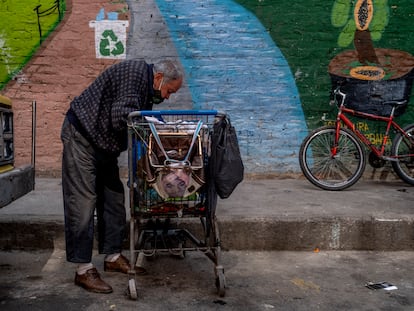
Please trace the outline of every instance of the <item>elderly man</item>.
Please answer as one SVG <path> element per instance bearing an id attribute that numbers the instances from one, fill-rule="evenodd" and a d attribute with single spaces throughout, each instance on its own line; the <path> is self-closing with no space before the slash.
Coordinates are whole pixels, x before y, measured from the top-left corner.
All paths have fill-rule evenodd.
<path id="1" fill-rule="evenodd" d="M 93 292 L 104 293 L 112 293 L 112 287 L 104 281 L 92 263 L 92 255 L 94 235 L 94 212 L 96 208 L 98 219 L 98 252 L 105 254 L 104 271 L 127 273 L 130 268 L 128 259 L 121 254 L 122 242 L 125 237 L 126 217 L 124 202 L 124 188 L 119 176 L 118 157 L 121 152 L 127 149 L 127 117 L 130 112 L 138 110 L 151 110 L 154 103 L 158 104 L 179 90 L 183 82 L 183 74 L 177 63 L 167 60 L 154 64 L 149 64 L 141 60 L 125 60 L 110 67 L 98 76 L 94 82 L 72 101 L 63 124 L 61 134 L 63 145 L 62 170 L 62 182 L 64 206 L 66 251 L 68 261 L 78 264 L 75 277 L 75 284 Z"/>

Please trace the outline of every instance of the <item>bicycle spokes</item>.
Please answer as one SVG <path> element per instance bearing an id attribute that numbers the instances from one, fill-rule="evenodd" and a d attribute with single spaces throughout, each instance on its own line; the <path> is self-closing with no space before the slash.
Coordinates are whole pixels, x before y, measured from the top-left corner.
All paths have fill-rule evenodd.
<path id="1" fill-rule="evenodd" d="M 361 146 L 357 138 L 349 130 L 341 129 L 338 135 L 339 139 L 337 144 L 335 144 L 336 131 L 335 127 L 324 127 L 313 132 L 306 138 L 302 144 L 300 152 L 300 165 L 305 176 L 314 184 L 326 190 L 339 190 L 347 188 L 358 180 L 363 172 L 365 165 L 365 157 Z"/>
<path id="2" fill-rule="evenodd" d="M 414 137 L 414 124 L 404 129 L 406 136 L 400 133 L 394 138 L 392 146 L 392 157 L 398 161 L 391 161 L 394 170 L 399 177 L 406 182 L 414 185 L 414 141 L 412 137 Z"/>

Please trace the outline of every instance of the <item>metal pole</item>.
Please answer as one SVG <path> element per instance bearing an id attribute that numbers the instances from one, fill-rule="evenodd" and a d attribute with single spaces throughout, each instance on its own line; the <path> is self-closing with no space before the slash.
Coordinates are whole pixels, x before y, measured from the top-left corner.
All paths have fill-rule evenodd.
<path id="1" fill-rule="evenodd" d="M 34 190 L 35 184 L 35 163 L 36 135 L 36 100 L 32 101 L 32 145 L 31 158 L 31 162 L 33 173 L 33 189 L 31 190 Z"/>

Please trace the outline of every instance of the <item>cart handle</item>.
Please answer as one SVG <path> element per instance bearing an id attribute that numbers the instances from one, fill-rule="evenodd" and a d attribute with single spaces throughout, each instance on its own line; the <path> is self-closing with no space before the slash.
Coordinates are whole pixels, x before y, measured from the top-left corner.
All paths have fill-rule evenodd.
<path id="1" fill-rule="evenodd" d="M 216 110 L 145 110 L 141 111 L 135 111 L 131 112 L 128 116 L 128 120 L 135 117 L 146 116 L 156 116 L 160 117 L 163 115 L 215 115 L 226 115 L 223 113 L 221 113 Z"/>

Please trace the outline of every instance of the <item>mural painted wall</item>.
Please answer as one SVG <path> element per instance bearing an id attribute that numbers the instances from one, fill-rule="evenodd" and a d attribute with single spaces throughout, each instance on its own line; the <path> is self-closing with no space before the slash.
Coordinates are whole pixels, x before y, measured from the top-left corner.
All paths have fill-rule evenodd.
<path id="1" fill-rule="evenodd" d="M 157 0 L 156 4 L 165 20 L 175 45 L 186 70 L 194 107 L 199 108 L 214 107 L 228 111 L 238 129 L 242 152 L 250 170 L 256 172 L 295 172 L 297 167 L 297 151 L 304 134 L 310 129 L 333 122 L 337 109 L 329 105 L 331 88 L 336 86 L 337 79 L 332 71 L 342 54 L 349 55 L 348 49 L 379 54 L 378 59 L 367 58 L 363 55 L 359 58 L 347 59 L 346 68 L 338 68 L 340 78 L 351 78 L 349 71 L 360 74 L 368 69 L 384 67 L 385 74 L 372 83 L 366 76 L 361 80 L 371 88 L 380 89 L 383 99 L 401 99 L 401 93 L 411 93 L 409 82 L 405 89 L 394 80 L 410 73 L 414 65 L 410 51 L 413 46 L 406 43 L 412 38 L 410 27 L 410 2 L 403 1 L 365 0 L 361 1 L 339 0 L 330 2 L 286 1 L 213 1 L 198 3 L 191 1 L 169 1 Z M 359 120 L 360 127 L 372 137 L 376 137 L 377 124 Z M 397 50 L 397 57 L 392 58 L 403 60 L 392 68 L 389 64 L 391 50 Z M 358 28 L 355 22 L 355 12 L 359 12 L 359 18 L 369 18 Z M 402 118 L 407 122 L 412 119 L 412 108 Z M 401 33 L 399 40 L 393 35 L 391 41 L 386 32 L 389 28 L 390 34 Z M 374 49 L 374 42 L 383 47 L 395 46 L 396 48 Z M 395 24 L 391 24 L 391 16 L 395 19 Z M 390 79 L 390 84 L 382 82 Z"/>
<path id="2" fill-rule="evenodd" d="M 360 101 L 362 93 L 364 101 L 371 103 L 394 99 L 404 99 L 413 92 L 411 88 L 414 63 L 413 58 L 414 36 L 411 30 L 414 16 L 414 2 L 407 0 L 394 1 L 390 0 L 338 0 L 327 2 L 320 1 L 309 3 L 305 1 L 259 1 L 239 0 L 238 2 L 253 11 L 265 26 L 284 54 L 295 77 L 306 121 L 310 129 L 332 123 L 337 109 L 328 105 L 330 90 L 336 87 L 336 82 L 346 80 L 351 82 L 356 88 L 347 87 L 347 93 L 357 95 L 352 99 Z M 373 143 L 380 143 L 383 137 L 377 133 L 383 131 L 383 125 L 363 120 L 355 120 L 361 130 L 373 139 Z M 414 117 L 412 103 L 398 121 L 404 124 L 412 123 Z"/>
<path id="3" fill-rule="evenodd" d="M 297 164 L 296 150 L 300 143 L 302 135 L 306 132 L 306 124 L 294 78 L 283 54 L 255 16 L 233 1 L 211 1 L 205 2 L 156 0 L 157 5 L 165 20 L 183 65 L 186 71 L 186 79 L 190 87 L 194 109 L 208 109 L 212 108 L 228 112 L 238 131 L 241 150 L 248 171 L 261 172 L 287 172 L 294 171 Z"/>
<path id="4" fill-rule="evenodd" d="M 0 42 L 1 46 L 0 59 L 0 89 L 2 89 L 7 82 L 16 75 L 38 49 L 40 45 L 56 27 L 63 18 L 67 3 L 63 0 L 30 0 L 21 2 L 9 1 L 4 1 L 0 3 L 0 26 L 2 30 L 0 33 Z M 118 16 L 120 12 L 106 12 L 102 7 L 96 15 L 96 19 L 90 21 L 89 26 L 95 29 L 95 38 L 96 58 L 123 59 L 126 57 L 126 33 L 129 22 L 125 20 L 118 20 Z"/>
<path id="5" fill-rule="evenodd" d="M 412 90 L 414 75 L 414 57 L 410 54 L 412 46 L 406 52 L 403 46 L 389 48 L 389 42 L 380 40 L 387 32 L 391 18 L 398 19 L 404 16 L 393 15 L 394 10 L 401 9 L 396 3 L 384 0 L 357 0 L 354 5 L 348 1 L 336 0 L 332 8 L 331 23 L 342 31 L 338 35 L 338 46 L 349 49 L 342 51 L 333 57 L 328 67 L 333 89 L 338 83 L 348 82 L 341 88 L 348 94 L 346 103 L 353 107 L 355 103 L 364 102 L 365 106 L 361 110 L 368 109 L 368 113 L 373 111 L 372 107 L 379 107 L 375 114 L 381 114 L 381 104 L 386 101 L 397 100 L 409 100 Z M 380 144 L 383 138 L 384 128 L 380 129 L 378 124 L 374 122 L 360 122 L 359 127 L 369 135 L 375 144 Z M 412 112 L 401 117 L 403 123 L 412 123 L 413 117 Z M 403 109 L 398 109 L 398 115 L 402 113 Z"/>
<path id="6" fill-rule="evenodd" d="M 163 108 L 215 109 L 227 111 L 238 131 L 242 153 L 248 173 L 296 173 L 300 171 L 297 159 L 297 153 L 302 140 L 309 130 L 332 121 L 337 110 L 329 105 L 331 88 L 338 79 L 360 79 L 365 84 L 396 80 L 410 72 L 414 66 L 411 59 L 414 45 L 414 36 L 411 31 L 414 13 L 412 0 L 365 0 L 361 1 L 341 0 L 323 1 L 291 0 L 240 0 L 202 1 L 182 0 L 176 1 L 158 0 L 136 1 L 127 1 L 131 19 L 126 45 L 126 58 L 142 58 L 153 61 L 161 57 L 178 58 L 186 74 L 185 86 L 175 98 L 179 104 L 167 103 Z M 99 31 L 99 40 L 86 37 L 94 43 L 97 62 L 105 55 L 116 57 L 120 49 L 115 45 L 119 41 L 104 31 Z M 94 2 L 89 11 L 89 26 L 93 26 L 98 22 L 102 7 Z M 358 125 L 375 139 L 378 131 L 376 125 L 358 119 Z M 413 120 L 414 112 L 411 103 L 406 113 L 399 117 L 404 124 Z M 401 61 L 394 67 L 390 65 L 390 51 L 396 51 Z M 397 96 L 401 89 L 398 85 L 391 83 L 392 87 L 386 92 Z M 78 40 L 87 40 L 83 33 L 78 33 Z M 355 21 L 355 13 L 359 18 L 360 26 Z M 78 6 L 78 0 L 73 0 L 73 7 Z M 372 52 L 361 55 L 358 51 Z"/>
<path id="7" fill-rule="evenodd" d="M 62 19 L 64 14 L 66 3 L 62 0 L 28 0 L 24 1 L 0 1 L 0 90 L 4 87 L 6 83 L 18 73 L 37 50 L 43 40 L 52 32 Z"/>
<path id="8" fill-rule="evenodd" d="M 25 55 L 27 59 L 26 65 L 19 70 L 1 91 L 2 95 L 9 97 L 12 101 L 14 116 L 14 127 L 15 167 L 22 166 L 30 163 L 32 133 L 31 129 L 32 119 L 32 102 L 37 101 L 36 144 L 36 174 L 44 176 L 60 176 L 62 145 L 60 139 L 60 130 L 65 114 L 72 99 L 81 93 L 84 88 L 94 80 L 99 73 L 109 66 L 119 61 L 118 59 L 96 57 L 95 40 L 95 29 L 89 26 L 89 22 L 97 20 L 97 16 L 103 7 L 106 12 L 118 12 L 118 19 L 129 20 L 129 14 L 125 1 L 93 0 L 86 1 L 80 0 L 67 1 L 63 19 L 52 33 L 45 38 L 35 53 Z M 18 41 L 20 32 L 16 30 L 15 25 L 11 22 L 5 28 L 14 29 L 14 38 Z M 5 8 L 14 8 L 15 1 L 6 0 L 2 2 Z M 41 1 L 33 0 L 33 4 L 38 5 Z M 32 1 L 26 0 L 25 5 Z M 103 44 L 104 49 L 108 46 Z M 8 7 L 7 2 L 11 3 Z"/>

